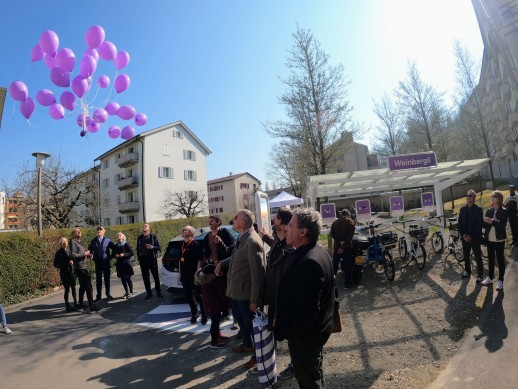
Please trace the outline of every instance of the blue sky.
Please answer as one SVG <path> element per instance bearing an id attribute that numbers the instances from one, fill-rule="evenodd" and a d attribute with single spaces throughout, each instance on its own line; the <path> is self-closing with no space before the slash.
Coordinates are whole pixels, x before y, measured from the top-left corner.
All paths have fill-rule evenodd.
<path id="1" fill-rule="evenodd" d="M 22 1 L 6 0 L 1 4 L 2 28 L 0 35 L 0 86 L 8 88 L 12 81 L 23 80 L 29 88 L 29 94 L 34 98 L 38 89 L 47 88 L 59 95 L 64 89 L 54 86 L 49 79 L 49 71 L 42 61 L 31 63 L 30 52 L 44 30 L 51 29 L 59 35 L 61 47 L 70 47 L 76 53 L 76 66 L 72 75 L 77 75 L 80 60 L 86 47 L 83 35 L 91 25 L 102 25 L 108 39 L 119 48 L 129 52 L 132 61 L 121 71 L 131 76 L 131 87 L 116 99 L 120 104 L 130 104 L 148 116 L 147 125 L 135 128 L 139 133 L 181 119 L 212 152 L 207 161 L 207 178 L 212 179 L 234 172 L 248 171 L 264 182 L 269 180 L 264 167 L 274 140 L 263 132 L 261 121 L 284 119 L 284 110 L 276 101 L 284 87 L 278 78 L 286 74 L 285 63 L 297 22 L 302 27 L 311 29 L 334 64 L 342 63 L 350 81 L 349 100 L 354 108 L 353 119 L 371 126 L 377 124 L 371 103 L 385 92 L 390 93 L 405 76 L 408 59 L 415 60 L 424 80 L 445 91 L 448 102 L 454 90 L 454 72 L 453 39 L 459 39 L 480 59 L 483 48 L 475 15 L 470 0 L 367 0 L 211 1 L 152 0 L 147 2 L 130 0 L 75 2 L 26 0 Z M 88 169 L 95 158 L 122 141 L 108 138 L 107 130 L 110 125 L 124 126 L 131 123 L 111 116 L 98 132 L 81 139 L 76 121 L 78 110 L 59 121 L 49 117 L 46 107 L 38 106 L 29 123 L 19 113 L 19 103 L 7 96 L 0 135 L 3 151 L 0 155 L 0 180 L 12 180 L 18 167 L 26 161 L 33 163 L 32 151 L 43 151 L 62 158 L 76 169 Z M 113 78 L 115 66 L 101 59 L 94 80 L 103 72 Z M 103 107 L 109 93 L 102 89 L 93 103 Z M 361 141 L 371 145 L 372 139 L 368 133 Z"/>

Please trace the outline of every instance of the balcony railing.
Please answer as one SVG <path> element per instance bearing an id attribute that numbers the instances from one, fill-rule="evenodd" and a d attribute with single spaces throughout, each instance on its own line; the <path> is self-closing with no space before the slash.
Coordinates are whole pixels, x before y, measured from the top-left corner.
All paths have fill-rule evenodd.
<path id="1" fill-rule="evenodd" d="M 140 202 L 138 201 L 131 201 L 127 202 L 121 203 L 117 206 L 119 207 L 119 212 L 122 213 L 127 213 L 137 211 L 139 211 L 140 207 Z"/>
<path id="2" fill-rule="evenodd" d="M 118 181 L 117 185 L 119 190 L 136 187 L 138 186 L 138 177 L 136 176 L 132 176 L 130 177 L 124 178 Z"/>
<path id="3" fill-rule="evenodd" d="M 138 162 L 138 153 L 134 152 L 132 152 L 123 156 L 118 159 L 117 163 L 119 167 L 123 167 L 128 166 L 137 162 Z"/>

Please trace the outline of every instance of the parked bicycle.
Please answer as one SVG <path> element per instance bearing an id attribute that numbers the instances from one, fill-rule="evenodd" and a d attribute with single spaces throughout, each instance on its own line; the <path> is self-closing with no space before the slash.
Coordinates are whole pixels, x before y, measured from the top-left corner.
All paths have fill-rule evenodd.
<path id="1" fill-rule="evenodd" d="M 428 228 L 419 227 L 417 224 L 409 224 L 409 232 L 406 231 L 406 224 L 414 222 L 416 220 L 410 220 L 406 221 L 396 221 L 392 224 L 402 224 L 402 229 L 395 228 L 403 234 L 398 241 L 398 249 L 400 257 L 404 260 L 407 260 L 405 266 L 414 261 L 420 271 L 426 266 L 426 252 L 424 245 L 429 232 Z"/>
<path id="2" fill-rule="evenodd" d="M 424 220 L 424 222 L 431 226 L 440 228 L 433 233 L 432 233 L 425 243 L 430 241 L 430 245 L 434 253 L 438 254 L 443 252 L 444 248 L 444 241 L 443 236 L 440 229 L 442 227 L 446 226 L 442 226 L 443 220 L 445 220 L 444 216 L 435 216 L 428 219 L 438 219 L 440 225 L 433 223 L 429 222 L 428 220 Z"/>
<path id="3" fill-rule="evenodd" d="M 448 254 L 445 259 L 451 255 L 460 263 L 463 261 L 463 255 L 462 240 L 461 242 L 458 226 L 458 222 L 456 218 L 448 218 L 449 225 L 448 227 L 449 231 L 449 235 L 447 249 L 449 250 Z"/>
<path id="4" fill-rule="evenodd" d="M 371 265 L 375 268 L 382 266 L 388 281 L 393 281 L 395 276 L 395 267 L 392 255 L 390 250 L 396 246 L 397 242 L 397 234 L 392 232 L 376 233 L 375 229 L 383 224 L 382 223 L 376 224 L 371 223 L 361 227 L 357 227 L 357 231 L 364 234 L 364 231 L 368 231 L 367 243 L 361 244 L 362 243 L 353 244 L 353 248 L 355 249 L 355 260 L 356 264 L 364 266 Z M 354 241 L 359 242 L 359 240 Z"/>

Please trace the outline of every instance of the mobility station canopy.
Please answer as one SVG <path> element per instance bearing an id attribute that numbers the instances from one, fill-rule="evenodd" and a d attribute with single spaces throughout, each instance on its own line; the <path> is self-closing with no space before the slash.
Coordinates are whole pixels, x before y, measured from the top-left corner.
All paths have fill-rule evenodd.
<path id="1" fill-rule="evenodd" d="M 274 207 L 289 206 L 296 205 L 300 205 L 304 202 L 303 201 L 302 199 L 294 196 L 284 191 L 281 192 L 281 193 L 274 198 L 269 201 L 270 208 Z"/>
<path id="2" fill-rule="evenodd" d="M 367 196 L 389 191 L 427 186 L 433 186 L 436 206 L 438 216 L 444 215 L 442 196 L 442 190 L 448 188 L 477 173 L 489 160 L 488 158 L 480 159 L 437 163 L 437 167 L 424 167 L 394 171 L 387 168 L 312 176 L 308 178 L 307 195 L 310 201 L 309 206 L 316 207 L 317 198 L 345 198 Z"/>

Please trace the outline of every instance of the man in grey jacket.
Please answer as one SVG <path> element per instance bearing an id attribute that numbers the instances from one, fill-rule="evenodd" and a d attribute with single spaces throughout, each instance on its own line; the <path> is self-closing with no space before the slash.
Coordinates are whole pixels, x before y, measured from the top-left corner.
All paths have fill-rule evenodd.
<path id="1" fill-rule="evenodd" d="M 232 351 L 238 353 L 254 353 L 253 332 L 252 322 L 254 313 L 261 304 L 261 299 L 266 265 L 262 240 L 253 228 L 254 216 L 252 212 L 242 208 L 236 214 L 233 221 L 233 228 L 240 233 L 231 257 L 219 262 L 216 268 L 216 275 L 220 275 L 223 269 L 228 269 L 227 278 L 227 296 L 231 298 L 232 304 L 232 312 L 239 325 L 243 335 L 243 344 L 233 347 Z M 257 365 L 254 357 L 243 365 L 248 370 Z"/>

